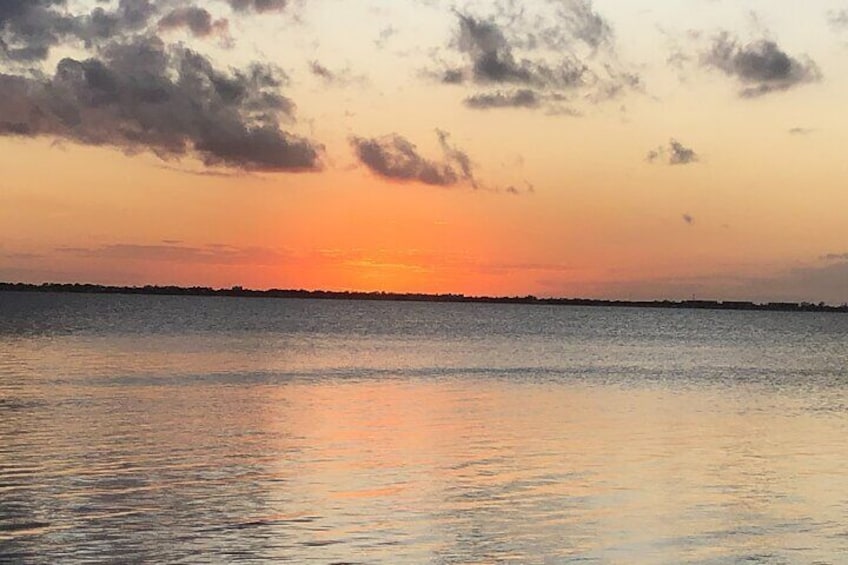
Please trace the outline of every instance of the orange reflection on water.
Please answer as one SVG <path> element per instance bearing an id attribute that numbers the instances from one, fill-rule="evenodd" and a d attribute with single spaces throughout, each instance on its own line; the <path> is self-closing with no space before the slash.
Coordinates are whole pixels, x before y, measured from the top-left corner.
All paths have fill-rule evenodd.
<path id="1" fill-rule="evenodd" d="M 801 411 L 799 401 L 772 394 L 726 396 L 720 391 L 629 390 L 579 385 L 542 385 L 497 381 L 390 381 L 291 386 L 274 392 L 281 411 L 268 423 L 300 430 L 296 455 L 278 461 L 279 472 L 289 478 L 275 497 L 294 498 L 306 514 L 321 516 L 329 529 L 320 533 L 320 539 L 361 539 L 360 558 L 386 558 L 380 543 L 404 545 L 396 560 L 412 563 L 439 557 L 464 563 L 513 558 L 520 561 L 542 556 L 556 561 L 581 557 L 647 563 L 699 559 L 737 559 L 771 548 L 826 558 L 833 550 L 813 548 L 814 528 L 837 531 L 842 509 L 821 507 L 822 497 L 848 493 L 836 480 L 843 461 L 839 453 L 827 450 L 847 428 Z"/>

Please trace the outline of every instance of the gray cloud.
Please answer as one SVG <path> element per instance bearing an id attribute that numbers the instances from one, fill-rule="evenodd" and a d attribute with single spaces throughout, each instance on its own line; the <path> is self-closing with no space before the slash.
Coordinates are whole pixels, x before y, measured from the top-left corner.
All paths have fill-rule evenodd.
<path id="1" fill-rule="evenodd" d="M 686 224 L 691 225 L 694 223 L 694 217 L 687 213 L 682 214 L 682 219 Z"/>
<path id="2" fill-rule="evenodd" d="M 772 40 L 763 39 L 744 45 L 726 32 L 715 37 L 710 48 L 700 56 L 702 65 L 717 69 L 727 75 L 736 79 L 744 85 L 739 94 L 743 97 L 751 98 L 777 91 L 782 91 L 804 83 L 819 81 L 822 76 L 816 63 L 807 57 L 799 58 L 792 57 L 785 52 Z"/>
<path id="3" fill-rule="evenodd" d="M 532 5 L 520 4 L 511 0 L 494 2 L 493 13 L 486 17 L 476 16 L 466 12 L 456 12 L 458 28 L 451 47 L 464 59 L 464 63 L 447 65 L 439 74 L 441 82 L 447 84 L 471 84 L 481 86 L 519 87 L 520 96 L 497 92 L 477 92 L 464 101 L 471 108 L 537 107 L 542 100 L 562 99 L 569 94 L 581 94 L 584 101 L 597 102 L 617 96 L 627 88 L 639 88 L 640 80 L 636 74 L 623 71 L 614 52 L 612 29 L 603 17 L 595 12 L 589 0 L 547 0 Z M 532 90 L 538 103 L 531 103 L 528 93 Z M 602 48 L 604 57 L 597 57 Z"/>
<path id="4" fill-rule="evenodd" d="M 324 84 L 328 86 L 347 86 L 353 84 L 366 84 L 368 81 L 366 77 L 353 74 L 348 66 L 334 71 L 316 60 L 309 62 L 309 70 L 312 75 L 321 79 Z"/>
<path id="5" fill-rule="evenodd" d="M 577 39 L 596 49 L 605 44 L 611 43 L 613 35 L 610 25 L 603 17 L 593 10 L 591 2 L 586 0 L 578 1 L 573 0 L 564 4 L 559 9 L 559 14 L 566 24 L 566 29 Z"/>
<path id="6" fill-rule="evenodd" d="M 93 145 L 115 146 L 130 153 L 148 149 L 164 159 L 197 156 L 203 163 L 250 171 L 294 171 L 319 169 L 322 146 L 281 129 L 281 120 L 294 121 L 294 103 L 279 92 L 285 81 L 284 73 L 266 65 L 254 64 L 238 69 L 219 69 L 210 59 L 182 45 L 167 46 L 156 32 L 182 27 L 199 37 L 226 30 L 227 20 L 214 20 L 210 13 L 186 0 L 120 0 L 110 5 L 104 1 L 89 11 L 79 12 L 79 6 L 62 0 L 0 0 L 0 135 L 53 137 Z M 236 12 L 264 12 L 285 8 L 288 2 L 277 0 L 227 0 Z M 62 58 L 52 70 L 44 66 L 52 48 L 59 46 L 86 50 L 88 55 Z"/>
<path id="7" fill-rule="evenodd" d="M 529 61 L 516 62 L 511 47 L 499 27 L 492 22 L 482 21 L 468 15 L 458 14 L 460 26 L 458 42 L 459 49 L 469 55 L 471 59 L 471 70 L 474 80 L 482 82 L 507 82 L 530 83 L 533 77 Z"/>
<path id="8" fill-rule="evenodd" d="M 459 36 L 457 42 L 460 51 L 468 55 L 470 62 L 469 78 L 478 83 L 511 83 L 562 88 L 576 87 L 584 82 L 583 75 L 588 72 L 587 67 L 571 56 L 563 56 L 559 62 L 553 66 L 541 60 L 532 61 L 528 59 L 516 60 L 512 47 L 498 25 L 491 21 L 484 21 L 465 14 L 458 14 L 460 25 Z M 460 82 L 460 78 L 465 78 L 461 70 L 451 69 L 445 73 L 445 82 Z"/>
<path id="9" fill-rule="evenodd" d="M 830 254 L 823 255 L 820 259 L 827 261 L 848 261 L 848 253 L 828 253 Z"/>
<path id="10" fill-rule="evenodd" d="M 120 0 L 115 10 L 107 10 L 100 6 L 85 14 L 72 14 L 66 8 L 66 0 L 3 0 L 0 4 L 0 59 L 16 62 L 32 62 L 46 59 L 51 48 L 68 39 L 81 41 L 87 47 L 124 34 L 143 30 L 158 9 L 150 0 Z"/>
<path id="11" fill-rule="evenodd" d="M 801 127 L 793 127 L 788 130 L 788 133 L 792 135 L 807 135 L 813 133 L 813 129 Z"/>
<path id="12" fill-rule="evenodd" d="M 511 107 L 516 108 L 535 108 L 539 106 L 541 101 L 539 96 L 534 90 L 528 89 L 521 89 L 509 92 L 498 91 L 478 94 L 470 96 L 464 100 L 465 105 L 471 108 L 478 109 L 503 108 Z"/>
<path id="13" fill-rule="evenodd" d="M 517 196 L 522 195 L 532 195 L 535 193 L 535 189 L 534 185 L 526 181 L 524 183 L 524 188 L 521 188 L 514 185 L 509 185 L 504 188 L 504 192 L 508 194 Z"/>
<path id="14" fill-rule="evenodd" d="M 387 179 L 404 182 L 419 182 L 424 184 L 440 186 L 450 186 L 465 183 L 476 188 L 477 184 L 474 176 L 470 158 L 465 152 L 451 145 L 447 132 L 436 130 L 443 155 L 441 160 L 428 159 L 420 155 L 416 146 L 398 134 L 392 134 L 377 138 L 351 137 L 350 142 L 360 162 L 374 173 Z"/>
<path id="15" fill-rule="evenodd" d="M 336 80 L 336 74 L 331 71 L 326 67 L 317 61 L 310 61 L 310 70 L 312 74 L 321 78 L 329 82 L 332 82 Z"/>
<path id="16" fill-rule="evenodd" d="M 120 243 L 91 248 L 63 247 L 55 249 L 59 253 L 94 259 L 142 261 L 158 261 L 188 263 L 231 265 L 235 264 L 266 265 L 278 265 L 290 259 L 289 255 L 278 250 L 262 247 L 236 247 L 223 245 L 189 246 L 177 243 L 166 243 L 161 244 L 138 244 Z"/>
<path id="17" fill-rule="evenodd" d="M 72 30 L 72 34 L 90 44 L 121 36 L 127 33 L 143 30 L 158 11 L 158 6 L 149 0 L 120 0 L 117 7 L 114 11 L 109 11 L 97 6 L 89 15 L 79 16 L 74 19 L 75 25 Z"/>
<path id="18" fill-rule="evenodd" d="M 31 61 L 42 60 L 47 57 L 50 48 L 59 42 L 62 34 L 72 31 L 76 26 L 75 19 L 57 10 L 65 2 L 61 0 L 3 0 L 0 4 L 0 51 L 5 59 L 16 61 Z"/>
<path id="19" fill-rule="evenodd" d="M 646 160 L 650 162 L 664 162 L 670 165 L 684 165 L 694 163 L 698 161 L 699 157 L 694 150 L 684 145 L 675 139 L 670 139 L 668 146 L 661 146 L 648 152 Z"/>
<path id="20" fill-rule="evenodd" d="M 827 13 L 827 21 L 834 30 L 841 31 L 848 29 L 848 10 L 844 9 L 836 11 L 832 10 Z"/>
<path id="21" fill-rule="evenodd" d="M 255 64 L 246 69 L 224 72 L 214 67 L 210 60 L 192 50 L 179 46 L 169 48 L 156 36 L 139 36 L 124 43 L 111 42 L 99 50 L 99 56 L 81 60 L 66 58 L 59 62 L 53 76 L 0 75 L 0 133 L 63 138 L 86 144 L 116 146 L 130 152 L 148 149 L 165 159 L 194 153 L 207 165 L 222 165 L 249 170 L 279 171 L 316 169 L 319 165 L 320 146 L 281 130 L 278 119 L 293 116 L 294 104 L 277 92 L 285 76 L 271 67 Z"/>
<path id="22" fill-rule="evenodd" d="M 398 31 L 395 27 L 391 26 L 387 26 L 380 31 L 378 38 L 374 42 L 377 47 L 381 48 L 385 47 L 387 43 L 392 37 L 398 33 Z"/>
<path id="23" fill-rule="evenodd" d="M 288 0 L 229 0 L 229 3 L 233 10 L 240 12 L 245 12 L 252 11 L 260 13 L 271 11 L 277 11 L 282 10 L 288 6 L 289 2 Z"/>
<path id="24" fill-rule="evenodd" d="M 203 37 L 210 35 L 216 32 L 221 32 L 226 30 L 228 26 L 228 22 L 224 19 L 214 20 L 212 16 L 207 10 L 193 6 L 186 6 L 173 9 L 165 15 L 159 21 L 159 27 L 163 29 L 170 29 L 183 27 L 188 29 L 194 36 Z"/>
<path id="25" fill-rule="evenodd" d="M 745 285 L 745 289 L 759 294 L 773 297 L 778 300 L 805 301 L 815 301 L 822 300 L 832 304 L 848 304 L 848 255 L 841 260 L 835 257 L 829 264 L 822 266 L 811 266 L 795 268 L 770 278 L 749 281 Z"/>

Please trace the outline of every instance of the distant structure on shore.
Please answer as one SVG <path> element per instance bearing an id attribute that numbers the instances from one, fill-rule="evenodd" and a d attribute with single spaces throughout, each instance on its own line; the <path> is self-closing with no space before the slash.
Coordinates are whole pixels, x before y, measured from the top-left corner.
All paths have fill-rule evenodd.
<path id="1" fill-rule="evenodd" d="M 261 290 L 244 289 L 240 286 L 234 286 L 228 289 L 217 289 L 206 287 L 152 286 L 115 286 L 75 283 L 50 283 L 36 284 L 0 282 L 0 291 L 15 292 L 49 292 L 60 293 L 204 296 L 266 298 L 356 300 L 375 300 L 421 302 L 482 303 L 555 305 L 651 308 L 674 308 L 697 309 L 801 312 L 831 312 L 848 313 L 848 303 L 837 306 L 821 303 L 766 302 L 691 300 L 676 301 L 670 300 L 643 301 L 572 298 L 538 298 L 534 296 L 511 297 L 468 296 L 461 294 L 437 294 L 308 290 L 279 289 Z"/>

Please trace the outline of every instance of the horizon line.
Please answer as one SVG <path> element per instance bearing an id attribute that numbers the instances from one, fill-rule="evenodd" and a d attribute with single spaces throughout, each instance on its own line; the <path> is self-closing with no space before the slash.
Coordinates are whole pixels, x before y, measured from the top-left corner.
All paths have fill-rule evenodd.
<path id="1" fill-rule="evenodd" d="M 225 287 L 165 285 L 107 285 L 95 283 L 60 283 L 52 282 L 32 283 L 0 281 L 0 291 L 23 292 L 59 292 L 83 294 L 120 294 L 262 298 L 378 300 L 414 302 L 527 304 L 552 305 L 704 309 L 803 312 L 848 312 L 848 304 L 834 305 L 825 303 L 780 301 L 759 302 L 740 300 L 693 299 L 652 299 L 648 300 L 565 297 L 538 297 L 531 294 L 510 296 L 467 295 L 463 293 L 437 293 L 415 292 L 286 289 L 274 288 L 262 290 L 246 288 L 240 285 Z"/>

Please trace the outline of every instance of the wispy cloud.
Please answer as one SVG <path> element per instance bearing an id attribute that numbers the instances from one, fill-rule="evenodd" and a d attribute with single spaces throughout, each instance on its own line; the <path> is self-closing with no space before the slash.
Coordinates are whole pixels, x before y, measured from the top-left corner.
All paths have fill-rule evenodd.
<path id="1" fill-rule="evenodd" d="M 466 106 L 476 109 L 507 108 L 538 108 L 541 102 L 539 94 L 532 90 L 528 89 L 520 89 L 518 90 L 506 92 L 502 91 L 497 91 L 477 94 L 467 97 L 464 102 Z"/>
<path id="2" fill-rule="evenodd" d="M 560 100 L 569 95 L 579 96 L 585 101 L 598 101 L 614 97 L 626 89 L 638 88 L 641 80 L 636 73 L 623 70 L 614 51 L 614 40 L 611 26 L 594 8 L 590 0 L 547 0 L 532 5 L 509 2 L 496 2 L 487 16 L 475 15 L 468 11 L 456 11 L 457 30 L 451 46 L 461 56 L 462 62 L 445 65 L 440 75 L 441 82 L 448 84 L 467 84 L 491 89 L 473 94 L 464 101 L 472 109 L 513 108 L 535 108 L 550 98 Z"/>
<path id="3" fill-rule="evenodd" d="M 141 261 L 158 261 L 203 264 L 239 265 L 276 265 L 283 264 L 290 259 L 291 255 L 283 251 L 264 247 L 238 247 L 223 245 L 191 246 L 178 243 L 164 241 L 160 244 L 143 244 L 119 243 L 93 247 L 62 247 L 55 249 L 58 253 L 94 259 Z"/>

